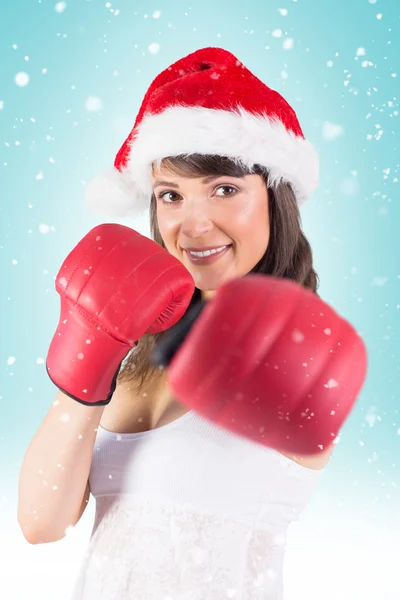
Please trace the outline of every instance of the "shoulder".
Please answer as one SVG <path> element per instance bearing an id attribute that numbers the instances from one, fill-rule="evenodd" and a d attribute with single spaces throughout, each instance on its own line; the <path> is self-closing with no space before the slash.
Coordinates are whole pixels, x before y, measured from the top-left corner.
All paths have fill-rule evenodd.
<path id="1" fill-rule="evenodd" d="M 280 452 L 281 454 L 300 465 L 310 469 L 316 470 L 320 470 L 324 468 L 329 462 L 332 456 L 335 446 L 334 442 L 326 448 L 317 454 L 311 455 L 303 455 L 290 453 Z"/>

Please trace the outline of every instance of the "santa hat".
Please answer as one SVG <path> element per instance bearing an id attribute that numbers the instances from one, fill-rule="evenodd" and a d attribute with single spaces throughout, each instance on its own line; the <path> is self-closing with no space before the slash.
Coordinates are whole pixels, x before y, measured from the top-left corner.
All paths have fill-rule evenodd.
<path id="1" fill-rule="evenodd" d="M 148 209 L 152 191 L 152 162 L 171 156 L 197 154 L 217 155 L 228 157 L 248 167 L 258 164 L 265 167 L 269 175 L 269 182 L 272 186 L 282 181 L 290 183 L 300 206 L 306 201 L 318 184 L 319 161 L 313 145 L 304 137 L 295 112 L 280 94 L 268 87 L 247 69 L 234 55 L 223 49 L 210 47 L 198 50 L 179 60 L 159 74 L 151 84 L 144 98 L 132 130 L 116 156 L 113 168 L 87 186 L 86 199 L 88 207 L 92 210 L 114 216 L 135 216 Z"/>

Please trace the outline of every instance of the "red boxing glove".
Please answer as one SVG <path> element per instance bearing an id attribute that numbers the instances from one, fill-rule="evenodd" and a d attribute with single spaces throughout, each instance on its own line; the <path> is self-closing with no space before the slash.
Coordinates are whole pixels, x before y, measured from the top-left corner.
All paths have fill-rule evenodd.
<path id="1" fill-rule="evenodd" d="M 188 307 L 194 291 L 194 281 L 185 267 L 157 243 L 129 228 L 118 224 L 103 224 L 93 228 L 76 246 L 67 257 L 59 270 L 56 280 L 56 289 L 61 298 L 61 312 L 58 326 L 49 348 L 46 364 L 48 375 L 59 389 L 81 403 L 91 405 L 105 405 L 110 401 L 115 388 L 117 375 L 122 361 L 129 351 L 144 334 L 156 333 L 168 329 L 182 317 Z"/>
<path id="2" fill-rule="evenodd" d="M 178 399 L 210 421 L 239 435 L 277 450 L 308 455 L 319 453 L 332 443 L 353 407 L 365 379 L 367 367 L 367 357 L 365 345 L 352 326 L 312 292 L 291 281 L 256 275 L 251 275 L 225 283 L 217 292 L 213 300 L 206 304 L 183 343 L 171 361 L 168 372 L 169 382 Z"/>

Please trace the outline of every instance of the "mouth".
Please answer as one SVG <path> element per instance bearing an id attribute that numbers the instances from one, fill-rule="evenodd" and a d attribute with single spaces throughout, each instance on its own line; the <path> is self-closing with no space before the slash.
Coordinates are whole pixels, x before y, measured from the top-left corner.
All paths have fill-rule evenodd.
<path id="1" fill-rule="evenodd" d="M 218 247 L 202 250 L 195 250 L 187 249 L 185 250 L 186 254 L 190 261 L 195 264 L 208 265 L 214 263 L 227 253 L 232 246 L 231 244 Z"/>

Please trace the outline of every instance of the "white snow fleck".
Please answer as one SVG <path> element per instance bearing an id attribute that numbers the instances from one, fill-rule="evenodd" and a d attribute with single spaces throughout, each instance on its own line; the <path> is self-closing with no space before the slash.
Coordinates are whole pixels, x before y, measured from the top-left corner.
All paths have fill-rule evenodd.
<path id="1" fill-rule="evenodd" d="M 324 387 L 330 389 L 335 388 L 339 386 L 339 384 L 335 379 L 331 378 L 325 385 L 324 383 Z"/>
<path id="2" fill-rule="evenodd" d="M 375 414 L 376 408 L 375 406 L 370 406 L 366 415 L 365 414 L 365 419 L 371 428 L 372 427 L 374 426 L 377 419 L 377 415 Z"/>
<path id="3" fill-rule="evenodd" d="M 287 16 L 288 12 L 288 10 L 286 9 L 281 8 L 280 10 L 279 8 L 279 13 L 283 16 Z"/>
<path id="4" fill-rule="evenodd" d="M 59 422 L 60 421 L 64 423 L 67 423 L 70 419 L 70 415 L 67 413 L 62 413 L 59 418 Z"/>
<path id="5" fill-rule="evenodd" d="M 282 30 L 280 29 L 275 29 L 272 33 L 271 35 L 276 38 L 280 38 L 282 35 Z"/>
<path id="6" fill-rule="evenodd" d="M 36 180 L 42 180 L 44 177 L 43 173 L 41 170 L 36 176 Z"/>
<path id="7" fill-rule="evenodd" d="M 288 50 L 292 49 L 294 45 L 294 41 L 293 38 L 288 38 L 284 40 L 283 44 L 283 48 L 284 50 Z"/>
<path id="8" fill-rule="evenodd" d="M 353 196 L 357 194 L 359 190 L 359 184 L 357 179 L 353 178 L 347 178 L 343 180 L 342 180 L 340 184 L 340 189 L 343 194 L 347 196 Z"/>
<path id="9" fill-rule="evenodd" d="M 323 123 L 322 131 L 322 135 L 325 140 L 330 141 L 331 141 L 337 138 L 341 135 L 343 134 L 343 127 L 340 125 L 332 123 L 332 122 L 327 121 Z"/>
<path id="10" fill-rule="evenodd" d="M 86 101 L 85 103 L 85 107 L 87 111 L 93 112 L 97 112 L 101 111 L 103 107 L 103 103 L 101 99 L 99 97 L 93 96 L 89 96 Z"/>
<path id="11" fill-rule="evenodd" d="M 29 75 L 25 72 L 18 72 L 15 77 L 15 81 L 16 85 L 20 87 L 24 87 L 29 83 L 30 79 Z"/>
<path id="12" fill-rule="evenodd" d="M 158 19 L 161 15 L 161 11 L 157 10 L 153 12 L 152 16 L 154 19 Z"/>
<path id="13" fill-rule="evenodd" d="M 388 277 L 384 276 L 376 276 L 372 279 L 371 284 L 371 285 L 379 287 L 381 287 L 387 283 L 388 279 Z"/>
<path id="14" fill-rule="evenodd" d="M 40 223 L 39 228 L 40 233 L 45 234 L 49 232 L 50 231 L 50 227 L 46 224 L 41 224 Z"/>
<path id="15" fill-rule="evenodd" d="M 304 334 L 299 330 L 295 329 L 292 333 L 292 340 L 297 343 L 299 343 L 303 341 L 304 339 Z"/>
<path id="16" fill-rule="evenodd" d="M 79 360 L 83 360 L 84 359 L 84 355 L 83 353 L 79 353 L 78 352 L 77 357 Z"/>
<path id="17" fill-rule="evenodd" d="M 15 362 L 16 358 L 12 356 L 10 356 L 7 361 L 8 366 L 9 365 L 13 365 Z"/>
<path id="18" fill-rule="evenodd" d="M 157 43 L 153 43 L 148 46 L 148 51 L 152 54 L 154 55 L 158 53 L 160 49 L 160 45 Z"/>
<path id="19" fill-rule="evenodd" d="M 4 106 L 4 101 L 1 100 L 0 103 L 0 110 L 3 110 Z"/>
<path id="20" fill-rule="evenodd" d="M 356 56 L 364 56 L 366 53 L 365 48 L 361 47 L 359 48 L 358 48 L 356 52 Z"/>
<path id="21" fill-rule="evenodd" d="M 57 2 L 55 6 L 55 10 L 56 12 L 61 13 L 65 10 L 67 5 L 66 2 Z"/>

